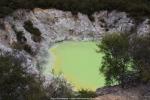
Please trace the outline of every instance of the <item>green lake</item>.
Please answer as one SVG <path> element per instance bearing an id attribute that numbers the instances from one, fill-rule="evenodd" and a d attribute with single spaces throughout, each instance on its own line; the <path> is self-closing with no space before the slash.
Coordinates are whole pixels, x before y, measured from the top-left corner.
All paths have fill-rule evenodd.
<path id="1" fill-rule="evenodd" d="M 83 42 L 71 41 L 68 41 L 60 43 L 54 45 L 50 50 L 50 51 L 53 56 L 53 68 L 55 73 L 57 74 L 62 73 L 66 80 L 72 84 L 76 90 L 83 89 L 95 90 L 96 88 L 104 86 L 105 81 L 104 77 L 99 71 L 100 65 L 101 67 L 102 54 L 96 52 L 98 49 L 95 42 Z"/>

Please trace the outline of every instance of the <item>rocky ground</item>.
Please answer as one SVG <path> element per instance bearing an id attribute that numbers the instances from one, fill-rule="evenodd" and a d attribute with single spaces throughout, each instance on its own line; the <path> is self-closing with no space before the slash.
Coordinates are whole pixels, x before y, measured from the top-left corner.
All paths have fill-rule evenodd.
<path id="1" fill-rule="evenodd" d="M 150 84 L 139 84 L 141 85 L 137 85 L 137 86 L 124 89 L 119 86 L 106 87 L 97 89 L 96 94 L 97 92 L 98 97 L 94 98 L 97 100 L 150 100 Z"/>

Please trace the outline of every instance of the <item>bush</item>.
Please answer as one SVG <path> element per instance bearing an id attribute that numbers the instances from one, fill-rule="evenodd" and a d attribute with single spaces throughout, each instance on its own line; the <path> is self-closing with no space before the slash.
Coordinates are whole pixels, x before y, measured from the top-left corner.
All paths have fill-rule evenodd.
<path id="1" fill-rule="evenodd" d="M 113 33 L 115 34 L 108 34 L 103 38 L 101 42 L 98 46 L 100 48 L 99 52 L 103 52 L 104 53 L 102 65 L 100 69 L 100 71 L 102 74 L 103 72 L 106 79 L 106 85 L 108 85 L 121 84 L 123 88 L 124 86 L 125 85 L 127 80 L 124 79 L 128 79 L 125 77 L 128 77 L 128 73 L 131 73 L 129 72 L 133 71 L 134 65 L 132 57 L 130 57 L 129 50 L 130 47 L 129 42 L 128 36 L 127 36 L 123 34 L 119 34 Z M 132 70 L 130 70 L 131 68 Z"/>
<path id="2" fill-rule="evenodd" d="M 104 73 L 104 74 L 106 78 L 106 85 L 111 85 L 117 82 L 118 83 L 122 85 L 124 88 L 124 86 L 126 87 L 142 83 L 146 83 L 150 81 L 150 40 L 150 36 L 140 36 L 142 37 L 136 36 L 132 37 L 126 36 L 122 34 L 108 34 L 103 38 L 101 43 L 97 46 L 101 49 L 100 50 L 99 52 L 103 52 L 104 54 L 102 65 L 101 69 L 100 67 L 100 72 Z"/>
<path id="3" fill-rule="evenodd" d="M 24 27 L 32 36 L 32 40 L 36 42 L 40 42 L 42 38 L 41 35 L 42 34 L 38 28 L 34 27 L 32 22 L 31 21 L 27 21 L 24 23 Z"/>
<path id="4" fill-rule="evenodd" d="M 15 59 L 14 57 L 5 55 L 6 56 L 0 56 L 0 99 L 3 100 L 49 100 L 52 98 L 70 98 L 74 96 L 73 92 L 72 87 L 62 76 L 58 75 L 53 76 L 51 82 L 51 84 L 46 87 L 48 88 L 44 88 L 43 85 L 44 78 L 42 78 L 39 76 L 38 78 L 33 75 L 31 75 L 25 71 L 28 69 L 21 66 L 22 62 L 20 59 Z"/>
<path id="5" fill-rule="evenodd" d="M 148 0 L 1 0 L 0 5 L 0 11 L 1 15 L 4 15 L 10 13 L 14 10 L 21 8 L 23 8 L 32 9 L 37 7 L 44 8 L 53 8 L 60 9 L 66 11 L 70 11 L 74 13 L 81 12 L 88 15 L 91 15 L 93 12 L 103 10 L 114 10 L 125 11 L 129 13 L 131 15 L 135 17 L 142 16 L 149 16 L 150 14 L 150 1 Z M 4 11 L 3 7 L 4 8 L 6 8 L 6 7 L 8 8 Z"/>
<path id="6" fill-rule="evenodd" d="M 146 82 L 146 81 L 150 81 L 150 59 L 149 61 L 150 57 L 150 36 L 147 36 L 143 37 L 135 37 L 133 40 L 131 46 L 132 44 L 131 49 L 131 53 L 137 65 L 136 64 L 137 68 L 137 69 L 139 72 L 141 79 Z"/>
<path id="7" fill-rule="evenodd" d="M 46 88 L 47 94 L 48 92 L 49 97 L 54 98 L 69 98 L 73 97 L 73 93 L 72 86 L 60 75 L 56 75 L 52 77 L 54 78 L 51 80 L 51 84 L 47 86 L 49 87 Z"/>
<path id="8" fill-rule="evenodd" d="M 94 91 L 83 89 L 79 90 L 78 93 L 77 98 L 93 98 L 96 97 L 96 92 Z M 89 100 L 90 100 L 91 99 L 89 99 Z"/>
<path id="9" fill-rule="evenodd" d="M 31 75 L 27 73 L 26 72 L 27 69 L 22 67 L 21 65 L 21 61 L 19 60 L 14 59 L 12 56 L 0 56 L 0 99 L 3 100 L 39 100 L 46 99 L 46 95 L 43 89 L 42 88 L 42 84 L 40 80 Z"/>

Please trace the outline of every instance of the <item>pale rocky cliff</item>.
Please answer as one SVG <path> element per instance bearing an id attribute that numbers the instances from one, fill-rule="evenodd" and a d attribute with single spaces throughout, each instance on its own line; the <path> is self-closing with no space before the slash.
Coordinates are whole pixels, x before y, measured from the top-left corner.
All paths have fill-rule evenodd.
<path id="1" fill-rule="evenodd" d="M 150 26 L 149 19 L 145 18 L 145 20 L 140 22 L 141 23 L 136 23 L 136 21 L 128 16 L 129 15 L 124 12 L 120 12 L 114 11 L 110 12 L 106 11 L 95 12 L 92 16 L 93 16 L 93 20 L 92 21 L 87 17 L 89 16 L 79 13 L 73 16 L 71 12 L 64 12 L 60 10 L 52 9 L 48 9 L 44 10 L 37 8 L 33 10 L 28 10 L 22 9 L 18 10 L 13 13 L 12 14 L 0 19 L 0 53 L 5 54 L 10 54 L 14 55 L 15 58 L 19 59 L 23 59 L 25 63 L 24 62 L 23 66 L 28 66 L 28 72 L 34 74 L 38 74 L 40 71 L 45 69 L 43 64 L 45 64 L 50 55 L 48 52 L 49 49 L 54 43 L 59 42 L 66 40 L 79 40 L 77 41 L 99 40 L 106 33 L 111 33 L 116 32 L 123 33 L 127 33 L 143 35 L 148 34 L 150 33 Z"/>

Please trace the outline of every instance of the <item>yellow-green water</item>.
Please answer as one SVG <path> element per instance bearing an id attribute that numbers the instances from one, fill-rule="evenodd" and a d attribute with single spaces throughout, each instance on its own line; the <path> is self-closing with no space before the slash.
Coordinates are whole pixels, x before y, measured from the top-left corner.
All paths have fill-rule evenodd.
<path id="1" fill-rule="evenodd" d="M 104 86 L 105 81 L 103 75 L 99 73 L 99 68 L 101 65 L 102 54 L 97 53 L 96 50 L 98 49 L 95 42 L 79 42 L 67 41 L 55 45 L 55 46 L 50 49 L 51 54 L 52 52 L 53 58 L 53 68 L 55 73 L 58 74 L 61 72 L 63 74 L 67 81 L 71 83 L 77 90 L 82 89 L 84 89 L 95 90 L 96 88 Z"/>

